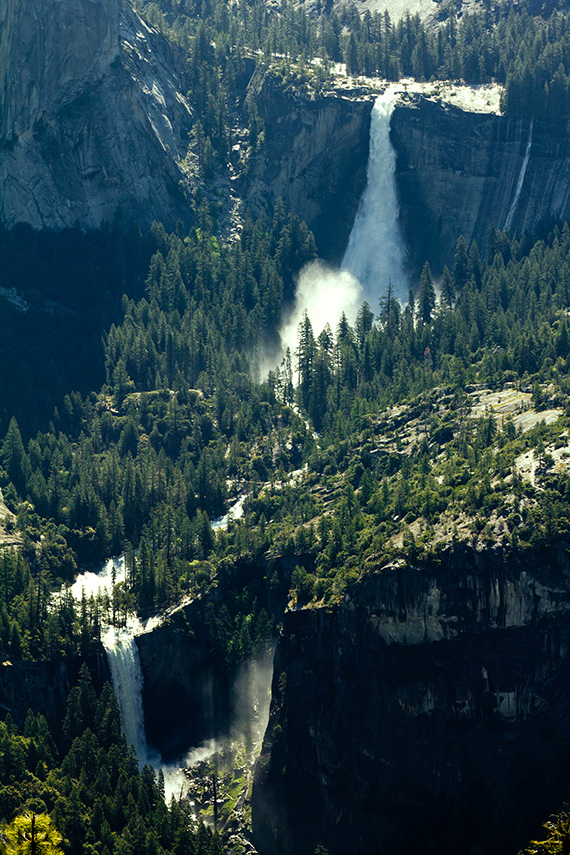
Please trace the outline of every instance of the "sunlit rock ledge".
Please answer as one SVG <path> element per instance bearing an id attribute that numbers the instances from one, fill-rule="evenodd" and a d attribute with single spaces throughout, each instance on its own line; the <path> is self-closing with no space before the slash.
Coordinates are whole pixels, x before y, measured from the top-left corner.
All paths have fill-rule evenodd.
<path id="1" fill-rule="evenodd" d="M 335 72 L 331 90 L 338 94 L 365 100 L 385 93 L 389 87 L 394 93 L 396 105 L 404 105 L 421 97 L 428 100 L 455 107 L 465 112 L 501 115 L 500 102 L 503 86 L 495 83 L 477 85 L 467 84 L 461 81 L 438 81 L 422 82 L 411 79 L 404 78 L 397 82 L 390 82 L 380 78 L 358 77 L 347 76 L 341 63 L 335 65 Z"/>

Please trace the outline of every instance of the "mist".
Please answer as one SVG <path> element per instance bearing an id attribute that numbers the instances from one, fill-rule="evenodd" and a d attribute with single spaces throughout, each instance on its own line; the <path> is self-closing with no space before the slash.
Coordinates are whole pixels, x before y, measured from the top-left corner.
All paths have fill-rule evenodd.
<path id="1" fill-rule="evenodd" d="M 283 353 L 289 347 L 293 355 L 297 345 L 297 330 L 306 309 L 311 322 L 316 338 L 328 323 L 334 333 L 343 312 L 352 326 L 363 298 L 362 288 L 357 278 L 347 269 L 342 270 L 334 269 L 319 259 L 309 263 L 300 271 L 294 307 L 280 331 Z"/>

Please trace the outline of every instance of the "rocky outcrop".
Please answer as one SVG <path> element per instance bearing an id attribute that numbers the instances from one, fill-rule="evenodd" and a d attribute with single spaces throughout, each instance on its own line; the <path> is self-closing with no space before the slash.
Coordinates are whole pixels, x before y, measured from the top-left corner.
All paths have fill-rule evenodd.
<path id="1" fill-rule="evenodd" d="M 210 739 L 217 738 L 226 733 L 230 716 L 230 677 L 225 666 L 224 651 L 216 649 L 213 631 L 213 604 L 197 600 L 176 610 L 158 628 L 137 638 L 143 676 L 143 704 L 147 742 L 157 748 L 167 762 Z"/>
<path id="2" fill-rule="evenodd" d="M 332 609 L 305 609 L 287 613 L 275 660 L 271 717 L 254 783 L 252 808 L 255 841 L 262 855 L 312 855 L 320 842 L 333 855 L 350 851 L 368 855 L 391 851 L 462 853 L 517 851 L 566 796 L 570 755 L 570 662 L 570 566 L 566 550 L 507 559 L 499 552 L 484 554 L 457 547 L 429 566 L 393 566 L 365 577 L 351 588 L 342 604 Z"/>
<path id="3" fill-rule="evenodd" d="M 489 224 L 535 235 L 538 229 L 556 221 L 570 219 L 570 128 L 567 120 L 520 119 L 489 113 L 469 112 L 431 98 L 415 97 L 396 105 L 392 119 L 392 138 L 397 154 L 397 180 L 401 206 L 401 222 L 407 246 L 416 266 L 420 266 L 427 257 L 436 272 L 451 261 L 457 238 L 462 234 L 470 244 L 473 239 L 484 252 Z"/>
<path id="4" fill-rule="evenodd" d="M 266 701 L 271 680 L 273 645 L 271 638 L 257 639 L 255 649 L 244 650 L 235 635 L 236 618 L 231 616 L 227 605 L 239 597 L 238 591 L 261 604 L 268 614 L 279 619 L 284 610 L 294 564 L 285 559 L 269 568 L 265 562 L 242 561 L 235 564 L 230 577 L 219 576 L 216 585 L 205 595 L 185 603 L 168 613 L 162 623 L 149 632 L 137 637 L 143 677 L 143 703 L 147 741 L 159 750 L 165 761 L 173 760 L 206 741 L 223 739 L 237 730 L 243 734 L 259 725 L 264 695 Z M 247 710 L 254 711 L 248 718 Z"/>
<path id="5" fill-rule="evenodd" d="M 170 225 L 189 215 L 179 183 L 183 177 L 180 164 L 186 153 L 186 134 L 192 123 L 191 110 L 182 93 L 176 70 L 176 58 L 164 39 L 146 26 L 125 0 L 8 0 L 0 11 L 0 187 L 0 219 L 8 225 L 21 221 L 36 227 L 58 228 L 77 224 L 90 229 L 119 215 L 125 223 L 132 221 L 145 228 L 156 218 Z"/>
<path id="6" fill-rule="evenodd" d="M 88 0 L 76 3 L 47 0 L 40 3 L 29 0 L 6 0 L 0 11 L 0 86 L 3 107 L 0 119 L 0 138 L 7 143 L 15 141 L 33 125 L 56 102 L 73 96 L 76 87 L 86 80 L 100 78 L 119 54 L 119 17 L 120 3 L 116 0 Z"/>
<path id="7" fill-rule="evenodd" d="M 265 127 L 263 144 L 252 158 L 243 191 L 246 203 L 255 215 L 263 209 L 271 211 L 277 198 L 282 198 L 286 206 L 305 220 L 314 233 L 321 256 L 334 263 L 341 260 L 365 185 L 369 143 L 369 131 L 372 100 L 367 96 L 353 96 L 340 92 L 318 95 L 285 83 L 274 72 L 259 68 L 250 83 L 248 97 L 254 100 Z"/>

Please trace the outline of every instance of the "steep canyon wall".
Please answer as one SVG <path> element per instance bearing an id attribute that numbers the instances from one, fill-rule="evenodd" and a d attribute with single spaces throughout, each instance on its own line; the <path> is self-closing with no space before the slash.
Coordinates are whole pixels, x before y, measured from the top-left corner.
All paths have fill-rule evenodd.
<path id="1" fill-rule="evenodd" d="M 467 112 L 433 99 L 415 97 L 399 103 L 392 117 L 392 139 L 398 155 L 397 172 L 403 234 L 412 260 L 417 268 L 427 258 L 436 272 L 441 272 L 444 263 L 450 264 L 457 239 L 462 233 L 469 244 L 474 239 L 483 253 L 489 225 L 533 234 L 541 227 L 570 218 L 570 126 L 568 120 L 530 120 L 485 113 Z M 521 177 L 517 204 L 513 206 Z"/>
<path id="2" fill-rule="evenodd" d="M 466 86 L 464 104 L 474 103 L 473 111 L 457 107 L 435 94 L 403 93 L 397 101 L 392 117 L 391 138 L 397 155 L 396 176 L 400 206 L 400 222 L 411 274 L 417 274 L 427 258 L 436 274 L 441 273 L 444 264 L 452 264 L 457 239 L 462 234 L 470 244 L 473 239 L 484 253 L 489 225 L 534 234 L 539 229 L 570 218 L 570 126 L 567 120 L 530 120 L 477 111 L 477 96 Z M 277 80 L 273 74 L 257 72 L 249 87 L 265 125 L 265 142 L 253 158 L 242 192 L 254 214 L 263 208 L 270 209 L 279 196 L 308 223 L 315 233 L 320 254 L 333 263 L 341 261 L 366 181 L 371 106 L 378 90 L 364 85 L 355 90 L 340 88 L 323 95 L 311 95 Z"/>
<path id="3" fill-rule="evenodd" d="M 305 220 L 314 233 L 321 256 L 334 263 L 340 264 L 366 183 L 366 168 L 368 160 L 370 117 L 373 102 L 367 97 L 350 97 L 341 92 L 313 95 L 285 83 L 273 73 L 260 68 L 250 81 L 248 97 L 253 100 L 264 123 L 264 143 L 254 155 L 242 189 L 248 206 L 255 215 L 263 209 L 271 211 L 277 199 L 282 198 L 286 206 Z"/>
<path id="4" fill-rule="evenodd" d="M 498 552 L 483 554 L 457 548 L 429 567 L 396 566 L 362 578 L 339 607 L 288 612 L 276 654 L 271 716 L 253 790 L 253 824 L 256 844 L 263 855 L 311 855 L 320 842 L 333 855 L 353 850 L 365 855 L 391 851 L 420 851 L 444 853 L 516 852 L 566 796 L 570 750 L 570 661 L 570 566 L 566 551 L 507 560 Z"/>

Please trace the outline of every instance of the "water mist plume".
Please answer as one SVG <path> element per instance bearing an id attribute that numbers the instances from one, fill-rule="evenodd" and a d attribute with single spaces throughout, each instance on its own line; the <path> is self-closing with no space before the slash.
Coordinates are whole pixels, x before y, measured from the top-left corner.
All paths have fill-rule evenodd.
<path id="1" fill-rule="evenodd" d="M 356 278 L 347 270 L 336 270 L 317 260 L 309 263 L 301 270 L 296 291 L 295 307 L 280 332 L 283 349 L 290 348 L 293 354 L 297 345 L 297 330 L 306 310 L 311 321 L 315 336 L 319 335 L 327 323 L 335 330 L 343 311 L 351 325 L 354 321 L 359 307 L 363 299 L 361 286 Z"/>

